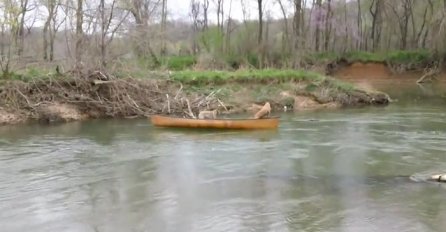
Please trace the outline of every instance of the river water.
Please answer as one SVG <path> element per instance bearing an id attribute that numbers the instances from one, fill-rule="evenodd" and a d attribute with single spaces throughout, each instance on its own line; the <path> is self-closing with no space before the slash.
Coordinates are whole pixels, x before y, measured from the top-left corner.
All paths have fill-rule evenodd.
<path id="1" fill-rule="evenodd" d="M 43 125 L 0 126 L 0 231 L 411 231 L 444 231 L 446 227 L 446 185 L 422 181 L 426 175 L 446 170 L 446 109 L 442 89 L 435 85 L 421 88 L 409 83 L 405 90 L 387 84 L 397 102 L 385 107 L 371 107 L 324 112 L 283 113 L 278 131 L 197 131 L 153 128 L 147 120 L 105 120 L 47 126 Z"/>

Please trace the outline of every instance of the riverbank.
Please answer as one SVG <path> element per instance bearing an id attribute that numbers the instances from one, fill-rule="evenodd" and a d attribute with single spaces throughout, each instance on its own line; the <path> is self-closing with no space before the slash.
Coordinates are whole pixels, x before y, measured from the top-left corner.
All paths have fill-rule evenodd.
<path id="1" fill-rule="evenodd" d="M 274 112 L 289 110 L 297 111 L 359 106 L 366 105 L 387 105 L 390 99 L 387 94 L 371 90 L 362 89 L 351 84 L 312 72 L 289 70 L 242 70 L 232 72 L 226 71 L 208 71 L 204 72 L 188 71 L 182 71 L 170 73 L 155 73 L 144 78 L 116 78 L 105 73 L 95 72 L 79 77 L 64 75 L 58 75 L 20 80 L 3 80 L 0 85 L 0 124 L 19 123 L 29 121 L 54 122 L 64 122 L 94 118 L 130 118 L 145 117 L 155 114 L 166 114 L 189 117 L 197 116 L 200 110 L 218 109 L 221 115 L 254 112 L 265 102 L 270 101 Z"/>

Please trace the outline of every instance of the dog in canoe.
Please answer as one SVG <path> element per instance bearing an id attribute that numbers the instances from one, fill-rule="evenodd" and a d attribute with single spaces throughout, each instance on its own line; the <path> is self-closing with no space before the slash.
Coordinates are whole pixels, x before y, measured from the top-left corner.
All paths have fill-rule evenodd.
<path id="1" fill-rule="evenodd" d="M 255 114 L 254 118 L 257 119 L 265 118 L 270 116 L 271 111 L 271 107 L 269 102 L 266 102 L 264 106 Z"/>
<path id="2" fill-rule="evenodd" d="M 217 117 L 217 113 L 218 115 L 217 109 L 210 111 L 200 111 L 198 117 L 200 119 L 216 119 Z"/>

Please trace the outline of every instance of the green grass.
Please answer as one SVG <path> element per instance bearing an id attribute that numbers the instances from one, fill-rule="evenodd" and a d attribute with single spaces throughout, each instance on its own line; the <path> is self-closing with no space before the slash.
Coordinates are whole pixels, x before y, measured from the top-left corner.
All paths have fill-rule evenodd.
<path id="1" fill-rule="evenodd" d="M 227 71 L 182 71 L 174 72 L 171 78 L 173 80 L 185 83 L 197 84 L 218 83 L 222 83 L 234 81 L 238 82 L 242 82 L 259 81 L 259 82 L 266 81 L 276 81 L 280 82 L 289 81 L 299 81 L 310 80 L 315 81 L 324 79 L 324 76 L 321 75 L 314 72 L 311 72 L 299 70 L 290 70 L 268 69 L 264 69 L 262 70 L 249 70 Z"/>
<path id="2" fill-rule="evenodd" d="M 312 72 L 301 70 L 290 70 L 268 69 L 262 70 L 249 70 L 227 71 L 183 71 L 175 72 L 171 75 L 171 79 L 182 83 L 194 85 L 198 87 L 202 85 L 215 84 L 246 83 L 256 84 L 272 82 L 276 85 L 280 85 L 292 81 L 302 81 L 307 82 L 307 85 L 310 91 L 323 87 L 341 91 L 351 91 L 355 89 L 351 83 L 341 81 Z"/>
<path id="3" fill-rule="evenodd" d="M 176 70 L 174 71 L 183 70 L 189 68 L 196 64 L 197 60 L 196 57 L 192 56 L 170 56 L 172 57 L 168 57 L 160 58 L 160 60 L 161 64 L 170 70 Z"/>
<path id="4" fill-rule="evenodd" d="M 419 51 L 396 51 L 387 53 L 386 58 L 387 61 L 392 63 L 401 64 L 423 64 L 430 61 L 434 59 L 433 53 L 430 52 L 425 50 L 421 50 Z"/>
<path id="5" fill-rule="evenodd" d="M 4 72 L 0 74 L 0 80 L 18 80 L 26 82 L 38 79 L 41 80 L 57 77 L 58 76 L 57 74 L 54 70 L 42 69 L 32 67 L 27 69 L 13 72 L 5 73 Z"/>

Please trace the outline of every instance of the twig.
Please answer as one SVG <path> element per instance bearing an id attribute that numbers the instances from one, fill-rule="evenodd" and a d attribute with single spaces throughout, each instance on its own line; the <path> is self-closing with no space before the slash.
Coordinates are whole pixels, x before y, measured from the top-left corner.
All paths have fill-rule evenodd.
<path id="1" fill-rule="evenodd" d="M 168 113 L 171 114 L 170 102 L 169 95 L 170 94 L 166 94 L 167 102 Z"/>
<path id="2" fill-rule="evenodd" d="M 190 116 L 195 119 L 196 119 L 196 118 L 191 109 L 190 103 L 188 99 L 186 97 L 186 102 L 188 107 L 189 115 Z"/>
<path id="3" fill-rule="evenodd" d="M 183 86 L 180 82 L 180 86 L 181 85 L 179 90 L 178 90 L 174 99 L 176 100 L 178 97 L 183 88 Z"/>
<path id="4" fill-rule="evenodd" d="M 24 98 L 28 105 L 29 106 L 31 107 L 31 104 L 27 97 L 17 88 L 16 87 L 16 91 Z"/>
<path id="5" fill-rule="evenodd" d="M 127 94 L 126 94 L 129 99 L 130 100 L 131 100 L 134 105 L 135 105 L 138 110 L 140 110 L 140 108 L 138 104 Z"/>
<path id="6" fill-rule="evenodd" d="M 229 110 L 227 108 L 220 99 L 217 98 L 217 100 L 222 107 L 223 105 L 223 107 L 228 113 Z"/>

